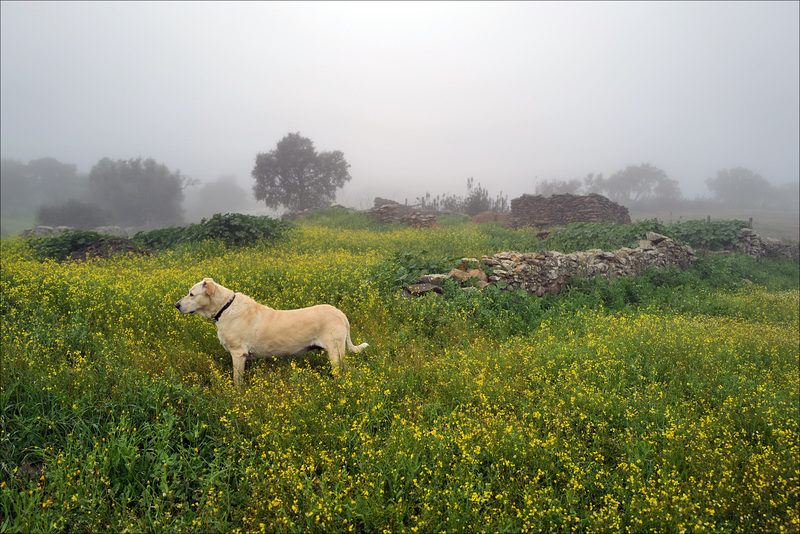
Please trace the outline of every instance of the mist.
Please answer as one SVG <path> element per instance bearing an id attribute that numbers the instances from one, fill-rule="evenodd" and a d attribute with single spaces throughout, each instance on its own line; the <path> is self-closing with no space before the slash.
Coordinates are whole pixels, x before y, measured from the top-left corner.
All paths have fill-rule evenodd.
<path id="1" fill-rule="evenodd" d="M 536 192 L 537 183 L 580 179 L 592 172 L 610 176 L 630 165 L 650 164 L 664 171 L 688 199 L 710 195 L 705 181 L 723 169 L 748 168 L 776 188 L 800 182 L 800 35 L 798 2 L 622 3 L 502 2 L 219 2 L 186 3 L 128 2 L 2 2 L 1 8 L 0 154 L 21 162 L 52 157 L 86 175 L 101 159 L 150 158 L 201 183 L 186 199 L 224 178 L 251 196 L 254 157 L 270 150 L 287 132 L 301 132 L 321 150 L 341 150 L 350 166 L 351 181 L 339 192 L 338 203 L 364 209 L 375 196 L 410 201 L 425 194 L 463 194 L 470 177 L 492 193 L 513 196 Z"/>

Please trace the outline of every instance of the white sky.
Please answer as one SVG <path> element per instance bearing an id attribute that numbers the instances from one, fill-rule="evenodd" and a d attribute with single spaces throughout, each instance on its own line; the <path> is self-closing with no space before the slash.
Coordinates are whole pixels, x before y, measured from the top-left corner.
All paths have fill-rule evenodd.
<path id="1" fill-rule="evenodd" d="M 50 156 L 86 172 L 101 158 L 150 157 L 203 182 L 233 173 L 249 192 L 256 153 L 270 151 L 285 134 L 298 131 L 313 141 L 318 151 L 342 150 L 353 178 L 338 199 L 344 204 L 366 208 L 376 195 L 409 202 L 426 192 L 465 194 L 468 176 L 488 188 L 491 195 L 533 193 L 536 179 L 571 179 L 596 171 L 608 176 L 630 164 L 651 163 L 679 181 L 686 197 L 707 194 L 704 180 L 724 168 L 746 166 L 776 184 L 798 181 L 800 174 L 800 2 L 551 2 L 107 2 L 1 2 L 1 156 L 24 160 Z"/>

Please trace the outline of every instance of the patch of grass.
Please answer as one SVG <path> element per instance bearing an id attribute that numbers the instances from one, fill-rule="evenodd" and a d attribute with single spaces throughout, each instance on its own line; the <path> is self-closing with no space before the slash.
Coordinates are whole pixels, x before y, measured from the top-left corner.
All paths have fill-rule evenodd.
<path id="1" fill-rule="evenodd" d="M 174 532 L 379 531 L 798 531 L 797 457 L 800 453 L 798 355 L 800 328 L 797 260 L 756 260 L 736 254 L 703 258 L 693 270 L 649 271 L 628 280 L 585 282 L 558 296 L 541 298 L 489 289 L 468 293 L 448 284 L 443 298 L 401 299 L 395 285 L 379 283 L 375 272 L 386 266 L 440 270 L 448 259 L 545 248 L 532 233 L 467 224 L 427 230 L 351 227 L 302 220 L 284 239 L 240 247 L 213 240 L 171 249 L 150 257 L 128 255 L 82 263 L 41 262 L 20 239 L 2 239 L 0 282 L 0 531 L 167 531 Z M 241 389 L 232 385 L 230 357 L 220 345 L 213 322 L 177 313 L 173 303 L 204 275 L 280 310 L 326 302 L 339 306 L 351 321 L 353 342 L 370 342 L 368 350 L 347 356 L 346 368 L 330 372 L 324 353 L 252 364 Z M 616 241 L 609 233 L 575 239 Z"/>
<path id="2" fill-rule="evenodd" d="M 386 227 L 372 217 L 363 212 L 355 211 L 339 208 L 331 208 L 329 209 L 315 211 L 305 216 L 303 220 L 305 224 L 341 230 L 362 230 L 381 231 Z"/>

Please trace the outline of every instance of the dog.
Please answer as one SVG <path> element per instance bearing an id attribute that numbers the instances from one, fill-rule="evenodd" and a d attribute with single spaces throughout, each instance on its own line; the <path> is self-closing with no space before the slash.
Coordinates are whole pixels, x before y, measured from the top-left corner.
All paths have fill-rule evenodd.
<path id="1" fill-rule="evenodd" d="M 211 278 L 206 278 L 192 287 L 188 295 L 179 300 L 174 306 L 183 314 L 194 314 L 214 320 L 217 325 L 219 341 L 232 356 L 234 383 L 241 386 L 246 361 L 251 352 L 258 357 L 282 357 L 302 354 L 314 349 L 324 349 L 327 353 L 332 367 L 336 368 L 344 363 L 345 348 L 357 353 L 368 346 L 367 342 L 354 346 L 350 337 L 350 325 L 345 313 L 333 306 L 324 304 L 293 310 L 276 310 L 261 304 L 241 293 L 235 292 L 218 284 Z"/>

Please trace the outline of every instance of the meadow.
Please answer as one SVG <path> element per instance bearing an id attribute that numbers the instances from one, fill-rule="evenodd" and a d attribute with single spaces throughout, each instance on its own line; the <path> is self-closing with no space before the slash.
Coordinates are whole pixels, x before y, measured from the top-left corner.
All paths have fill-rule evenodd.
<path id="1" fill-rule="evenodd" d="M 685 532 L 797 532 L 800 528 L 800 371 L 800 264 L 797 259 L 759 260 L 737 254 L 702 257 L 694 269 L 647 272 L 630 280 L 580 282 L 561 295 L 541 298 L 493 290 L 465 293 L 448 285 L 443 298 L 401 299 L 398 286 L 424 269 L 444 268 L 456 257 L 542 249 L 534 233 L 445 219 L 442 228 L 422 230 L 372 224 L 359 215 L 322 214 L 299 223 L 281 239 L 234 247 L 212 240 L 145 255 L 129 254 L 82 262 L 42 261 L 20 238 L 3 238 L 0 280 L 2 371 L 0 378 L 0 531 L 7 532 Z M 369 342 L 368 350 L 348 355 L 346 367 L 332 372 L 323 353 L 250 363 L 243 388 L 233 386 L 231 359 L 218 342 L 213 321 L 179 314 L 173 304 L 206 275 L 271 307 L 286 309 L 328 302 L 349 315 L 354 343 Z M 612 249 L 613 236 L 584 233 L 585 244 Z"/>

